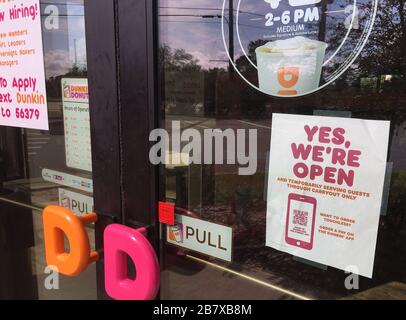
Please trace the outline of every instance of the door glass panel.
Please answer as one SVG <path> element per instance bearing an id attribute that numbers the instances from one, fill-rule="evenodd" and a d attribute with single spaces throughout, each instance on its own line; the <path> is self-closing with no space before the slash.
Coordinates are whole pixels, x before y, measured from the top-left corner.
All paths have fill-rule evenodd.
<path id="1" fill-rule="evenodd" d="M 162 127 L 168 131 L 170 140 L 169 155 L 177 154 L 188 142 L 182 141 L 180 148 L 176 146 L 176 139 L 188 129 L 195 129 L 201 137 L 205 129 L 227 130 L 257 129 L 257 167 L 254 175 L 238 175 L 239 165 L 225 164 L 187 164 L 180 162 L 165 165 L 162 181 L 165 201 L 175 203 L 176 213 L 233 228 L 232 263 L 212 256 L 170 244 L 166 239 L 166 228 L 161 227 L 163 247 L 161 299 L 304 299 L 379 298 L 386 289 L 393 298 L 406 298 L 398 289 L 406 286 L 406 262 L 401 253 L 405 252 L 406 228 L 404 216 L 405 198 L 405 125 L 406 77 L 405 25 L 401 22 L 406 12 L 404 1 L 388 1 L 379 5 L 374 28 L 362 52 L 349 69 L 323 90 L 302 97 L 285 99 L 270 96 L 254 89 L 236 73 L 226 53 L 225 45 L 237 64 L 244 54 L 240 51 L 236 31 L 229 25 L 234 26 L 239 1 L 225 1 L 224 26 L 225 40 L 222 36 L 222 1 L 216 0 L 187 1 L 179 0 L 159 0 L 159 40 L 162 119 Z M 391 121 L 387 184 L 384 193 L 384 210 L 379 223 L 373 278 L 359 277 L 359 290 L 347 290 L 346 284 L 349 274 L 337 269 L 302 259 L 265 246 L 268 172 L 272 119 L 274 113 L 344 117 Z M 264 20 L 266 16 L 239 10 L 245 22 L 255 28 L 255 21 Z M 346 10 L 342 5 L 345 1 L 321 1 L 323 11 Z M 174 242 L 182 235 L 175 228 L 170 236 Z M 332 36 L 324 28 L 318 31 L 324 37 Z M 230 11 L 229 3 L 235 6 Z M 360 14 L 360 25 L 364 21 Z M 392 18 L 386 18 L 389 11 Z M 249 32 L 249 26 L 243 32 Z M 272 5 L 272 1 L 264 1 Z"/>
<path id="2" fill-rule="evenodd" d="M 8 280 L 0 285 L 0 299 L 96 299 L 96 275 L 94 263 L 79 277 L 66 277 L 59 274 L 59 283 L 50 278 L 51 270 L 46 269 L 42 220 L 42 209 L 49 205 L 61 205 L 69 208 L 78 215 L 93 211 L 90 139 L 90 126 L 87 99 L 87 66 L 83 0 L 56 0 L 52 1 L 40 1 L 49 121 L 49 131 L 5 127 L 1 127 L 1 149 L 0 242 L 0 277 Z M 94 242 L 94 228 L 90 225 L 87 229 L 92 245 Z M 71 102 L 74 92 L 81 94 L 82 102 Z M 70 245 L 65 241 L 67 251 Z"/>

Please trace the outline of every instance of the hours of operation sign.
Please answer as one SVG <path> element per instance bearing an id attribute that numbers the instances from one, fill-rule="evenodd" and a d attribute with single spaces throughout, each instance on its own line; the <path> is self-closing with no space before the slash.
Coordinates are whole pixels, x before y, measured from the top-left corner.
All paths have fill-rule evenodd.
<path id="1" fill-rule="evenodd" d="M 68 167 L 88 171 L 92 171 L 91 147 L 90 126 L 89 104 L 88 83 L 87 79 L 73 79 L 63 78 L 61 81 L 63 104 L 64 127 L 65 139 L 66 163 Z"/>
<path id="2" fill-rule="evenodd" d="M 48 120 L 44 65 L 41 26 L 40 7 L 39 0 L 26 0 L 22 1 L 0 1 L 0 125 L 28 128 L 48 130 Z"/>

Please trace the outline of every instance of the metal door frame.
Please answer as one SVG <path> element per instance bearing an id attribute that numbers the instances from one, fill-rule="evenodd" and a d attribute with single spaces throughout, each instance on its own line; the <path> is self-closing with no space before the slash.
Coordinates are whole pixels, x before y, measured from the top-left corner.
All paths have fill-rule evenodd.
<path id="1" fill-rule="evenodd" d="M 156 214 L 159 195 L 158 168 L 149 162 L 149 151 L 151 144 L 148 139 L 152 129 L 159 127 L 158 81 L 157 70 L 158 66 L 157 15 L 157 0 L 85 0 L 85 15 L 90 106 L 94 193 L 94 206 L 99 218 L 96 224 L 96 248 L 102 252 L 104 227 L 112 223 L 120 223 L 134 228 L 148 227 L 149 239 L 159 255 L 159 225 Z M 104 287 L 104 269 L 103 256 L 97 264 L 97 286 L 99 299 L 108 299 Z"/>

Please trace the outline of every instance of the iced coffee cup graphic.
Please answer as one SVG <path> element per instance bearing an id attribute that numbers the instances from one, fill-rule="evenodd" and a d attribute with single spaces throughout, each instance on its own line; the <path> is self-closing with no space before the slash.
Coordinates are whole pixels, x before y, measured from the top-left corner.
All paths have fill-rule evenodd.
<path id="1" fill-rule="evenodd" d="M 302 37 L 296 37 L 288 39 L 272 41 L 256 49 L 258 76 L 260 90 L 268 94 L 278 96 L 293 96 L 307 94 L 319 88 L 321 75 L 327 44 L 323 42 Z"/>
<path id="2" fill-rule="evenodd" d="M 182 243 L 183 241 L 183 224 L 176 224 L 173 226 L 169 226 L 169 239 L 178 243 Z"/>
<path id="3" fill-rule="evenodd" d="M 61 206 L 65 208 L 71 209 L 70 206 L 70 198 L 66 197 L 65 197 L 61 199 Z"/>

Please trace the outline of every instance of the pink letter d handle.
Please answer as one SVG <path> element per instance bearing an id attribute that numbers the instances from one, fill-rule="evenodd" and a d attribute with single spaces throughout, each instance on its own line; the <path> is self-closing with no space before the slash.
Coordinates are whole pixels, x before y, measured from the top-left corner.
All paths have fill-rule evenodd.
<path id="1" fill-rule="evenodd" d="M 159 290 L 160 284 L 160 271 L 158 259 L 153 248 L 146 237 L 148 231 L 144 228 L 134 229 L 122 225 L 112 224 L 107 227 L 104 232 L 104 252 L 105 274 L 105 290 L 110 297 L 117 300 L 150 300 L 155 298 Z M 128 276 L 127 267 L 127 255 L 131 258 L 136 269 L 136 278 L 131 280 Z"/>

